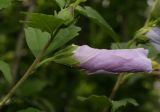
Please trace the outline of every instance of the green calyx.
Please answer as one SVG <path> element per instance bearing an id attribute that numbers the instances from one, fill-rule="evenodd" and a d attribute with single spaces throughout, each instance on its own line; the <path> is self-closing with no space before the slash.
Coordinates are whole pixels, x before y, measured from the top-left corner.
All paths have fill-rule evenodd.
<path id="1" fill-rule="evenodd" d="M 57 64 L 58 63 L 71 66 L 78 64 L 79 64 L 78 60 L 76 60 L 75 56 L 74 58 L 74 54 L 75 50 L 79 47 L 78 46 L 73 44 L 69 46 L 64 49 L 61 50 L 54 55 L 54 60 Z"/>
<path id="2" fill-rule="evenodd" d="M 155 70 L 160 69 L 160 64 L 157 62 L 153 60 L 152 61 L 152 66 L 153 70 Z"/>
<path id="3" fill-rule="evenodd" d="M 71 66 L 79 64 L 78 60 L 76 60 L 75 56 L 74 58 L 74 54 L 75 50 L 79 47 L 78 46 L 73 44 L 55 53 L 55 55 L 42 61 L 38 66 L 39 67 L 44 64 L 50 62 L 56 62 L 57 63 L 66 65 Z"/>

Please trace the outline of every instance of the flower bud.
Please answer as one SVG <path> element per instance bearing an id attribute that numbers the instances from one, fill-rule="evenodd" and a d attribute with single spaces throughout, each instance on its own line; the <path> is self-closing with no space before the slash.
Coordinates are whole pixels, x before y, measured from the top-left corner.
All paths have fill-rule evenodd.
<path id="1" fill-rule="evenodd" d="M 153 46 L 159 51 L 160 51 L 160 27 L 151 27 L 153 28 L 149 28 L 151 29 L 145 34 L 146 36 L 150 41 Z"/>
<path id="2" fill-rule="evenodd" d="M 143 48 L 129 49 L 109 50 L 105 49 L 98 49 L 92 48 L 86 45 L 82 45 L 84 46 L 80 46 L 75 49 L 74 54 L 75 59 L 79 61 L 80 63 L 78 66 L 83 69 L 84 69 L 90 73 L 105 72 L 117 73 L 126 72 L 151 72 L 152 70 L 152 64 L 150 59 L 148 57 L 147 59 L 148 51 Z"/>
<path id="3" fill-rule="evenodd" d="M 70 7 L 63 9 L 61 9 L 61 10 L 58 14 L 57 16 L 65 21 L 65 24 L 68 24 L 73 21 L 74 17 L 74 11 L 73 7 L 70 6 Z"/>

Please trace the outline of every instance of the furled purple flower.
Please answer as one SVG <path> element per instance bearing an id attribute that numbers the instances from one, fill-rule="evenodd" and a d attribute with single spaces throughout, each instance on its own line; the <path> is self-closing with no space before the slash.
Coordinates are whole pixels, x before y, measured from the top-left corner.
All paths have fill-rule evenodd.
<path id="1" fill-rule="evenodd" d="M 146 35 L 149 39 L 152 45 L 159 51 L 160 51 L 160 27 L 152 27 L 146 34 Z"/>
<path id="2" fill-rule="evenodd" d="M 80 62 L 79 67 L 83 69 L 84 69 L 90 73 L 101 72 L 109 72 L 113 73 L 128 72 L 150 72 L 152 71 L 152 67 L 151 60 L 147 58 L 148 52 L 148 50 L 143 49 L 145 48 L 129 49 L 110 50 L 104 49 L 98 49 L 92 48 L 86 45 L 84 45 L 76 48 L 74 52 L 74 58 Z"/>

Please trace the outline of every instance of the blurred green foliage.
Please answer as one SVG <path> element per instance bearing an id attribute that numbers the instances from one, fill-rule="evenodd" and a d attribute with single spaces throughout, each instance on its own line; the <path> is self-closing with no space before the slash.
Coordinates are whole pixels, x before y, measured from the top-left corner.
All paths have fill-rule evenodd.
<path id="1" fill-rule="evenodd" d="M 13 98 L 11 102 L 0 110 L 2 112 L 61 112 L 89 112 L 96 107 L 89 102 L 86 106 L 79 100 L 79 96 L 84 97 L 88 97 L 92 95 L 105 95 L 109 96 L 112 90 L 114 84 L 117 78 L 117 75 L 106 75 L 102 74 L 92 75 L 88 75 L 83 71 L 76 68 L 72 68 L 54 63 L 50 63 L 41 67 L 34 71 L 34 75 L 31 75 L 17 91 Z M 124 43 L 133 38 L 134 33 L 140 28 L 144 25 L 148 13 L 149 3 L 153 0 L 122 0 L 88 0 L 84 5 L 90 6 L 97 10 L 117 33 L 120 35 L 120 42 L 124 42 Z M 160 104 L 160 84 L 159 77 L 157 76 L 142 74 L 136 73 L 138 74 L 133 74 L 128 78 L 126 79 L 124 83 L 120 88 L 115 97 L 115 101 L 130 97 L 136 99 L 137 103 L 138 101 L 139 106 L 135 107 L 130 105 L 124 108 L 123 107 L 117 112 L 159 112 L 160 108 L 159 106 Z M 26 15 L 25 15 L 20 12 L 28 12 L 29 2 L 28 0 L 24 0 L 24 2 L 17 1 L 13 1 L 11 6 L 7 8 L 0 11 L 0 59 L 10 63 L 11 67 L 12 67 L 14 61 L 16 47 L 20 33 L 23 32 L 23 23 L 20 22 L 20 20 L 24 20 Z M 93 47 L 102 48 L 111 48 L 115 42 L 107 32 L 103 26 L 99 26 L 94 23 L 87 18 L 79 15 L 75 15 L 78 20 L 78 26 L 82 27 L 82 29 L 79 36 L 70 42 L 71 43 L 73 42 L 79 45 L 87 44 Z M 22 57 L 18 71 L 14 79 L 16 81 L 18 80 L 32 62 L 34 59 L 34 57 L 29 50 L 26 42 L 22 42 L 24 43 L 23 48 L 20 53 Z M 59 11 L 60 9 L 54 0 L 36 0 L 34 12 L 41 12 L 41 13 L 53 15 L 55 10 Z M 0 98 L 4 95 L 12 85 L 9 85 L 7 81 L 0 74 Z M 155 55 L 151 54 L 153 58 L 156 54 Z"/>

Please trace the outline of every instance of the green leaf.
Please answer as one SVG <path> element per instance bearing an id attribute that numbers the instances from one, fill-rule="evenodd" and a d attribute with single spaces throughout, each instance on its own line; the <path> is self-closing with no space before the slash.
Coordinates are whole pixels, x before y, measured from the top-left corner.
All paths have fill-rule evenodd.
<path id="1" fill-rule="evenodd" d="M 47 81 L 40 79 L 29 79 L 31 80 L 27 80 L 27 81 L 23 83 L 23 86 L 22 84 L 18 90 L 18 93 L 24 96 L 29 96 L 34 95 L 38 93 L 43 90 L 46 85 L 47 85 Z"/>
<path id="2" fill-rule="evenodd" d="M 129 99 L 125 99 L 118 101 L 112 101 L 112 107 L 111 112 L 116 112 L 116 109 L 117 111 L 120 107 L 124 107 L 128 104 L 131 104 L 135 106 L 138 106 L 138 103 L 136 102 L 137 101 L 131 98 L 127 98 Z"/>
<path id="3" fill-rule="evenodd" d="M 62 46 L 75 37 L 80 33 L 78 33 L 81 29 L 82 28 L 72 25 L 68 27 L 60 30 L 52 42 L 48 49 L 47 53 L 55 51 L 56 49 Z"/>
<path id="4" fill-rule="evenodd" d="M 63 8 L 65 6 L 66 2 L 66 0 L 55 0 L 56 2 L 59 6 L 59 7 Z"/>
<path id="5" fill-rule="evenodd" d="M 12 1 L 13 0 L 0 0 L 0 11 L 2 8 L 6 8 L 10 6 Z"/>
<path id="6" fill-rule="evenodd" d="M 113 41 L 119 42 L 120 38 L 117 34 L 112 28 L 104 19 L 96 10 L 88 6 L 85 6 L 84 8 L 80 6 L 79 6 L 75 8 L 77 9 L 76 10 L 83 15 L 89 18 L 105 29 L 105 31 L 115 40 Z"/>
<path id="7" fill-rule="evenodd" d="M 42 32 L 41 30 L 29 27 L 30 28 L 26 28 L 25 31 L 26 40 L 28 45 L 30 49 L 34 55 L 36 57 L 40 51 L 46 44 L 48 42 L 49 38 L 51 38 L 49 33 L 45 32 Z"/>
<path id="8" fill-rule="evenodd" d="M 31 107 L 29 108 L 18 111 L 19 112 L 43 112 L 39 110 Z"/>
<path id="9" fill-rule="evenodd" d="M 0 70 L 3 74 L 6 80 L 10 83 L 12 82 L 12 78 L 10 66 L 5 62 L 4 61 L 0 61 Z"/>
<path id="10" fill-rule="evenodd" d="M 30 13 L 29 15 L 29 19 L 28 21 L 24 21 L 31 27 L 32 27 L 40 29 L 43 31 L 44 31 L 48 32 L 52 34 L 56 28 L 57 28 L 61 25 L 62 25 L 64 21 L 58 17 L 57 16 L 49 15 L 38 13 Z"/>
<path id="11" fill-rule="evenodd" d="M 94 111 L 96 112 L 100 112 L 106 108 L 110 107 L 111 105 L 111 101 L 105 96 L 99 96 L 93 95 L 87 98 L 83 97 L 78 97 L 78 100 L 82 101 L 83 103 L 87 105 L 91 105 Z"/>

